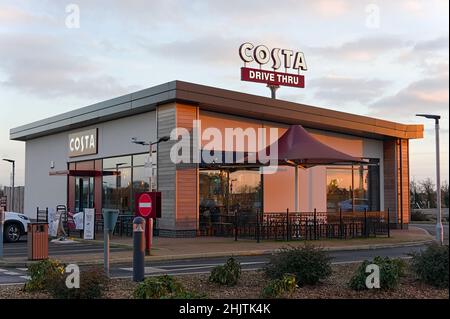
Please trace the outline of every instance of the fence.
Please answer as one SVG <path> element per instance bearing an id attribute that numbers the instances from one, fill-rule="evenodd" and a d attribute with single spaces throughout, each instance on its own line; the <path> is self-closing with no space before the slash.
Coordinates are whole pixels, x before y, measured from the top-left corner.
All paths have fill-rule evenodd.
<path id="1" fill-rule="evenodd" d="M 6 210 L 21 213 L 25 212 L 24 211 L 24 186 L 19 186 L 13 187 L 15 188 L 5 186 L 2 192 L 0 189 L 0 193 L 4 193 L 1 195 L 7 197 L 7 205 Z M 14 195 L 13 197 L 13 193 L 14 191 Z"/>
<path id="2" fill-rule="evenodd" d="M 341 239 L 377 236 L 390 236 L 389 215 L 389 211 L 385 212 L 340 212 L 336 213 L 322 212 L 287 212 L 275 212 L 260 214 L 253 214 L 242 212 L 237 212 L 233 215 L 220 215 L 217 222 L 200 225 L 199 235 L 208 236 L 234 236 L 236 240 L 242 238 L 261 240 L 308 240 L 329 239 L 336 238 Z"/>

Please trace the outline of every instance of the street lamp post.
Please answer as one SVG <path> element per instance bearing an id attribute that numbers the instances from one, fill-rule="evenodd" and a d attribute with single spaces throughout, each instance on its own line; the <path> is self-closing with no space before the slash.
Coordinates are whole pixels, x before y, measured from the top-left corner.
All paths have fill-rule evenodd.
<path id="1" fill-rule="evenodd" d="M 436 190 L 437 197 L 436 204 L 437 208 L 436 221 L 436 241 L 442 245 L 443 243 L 443 231 L 441 209 L 441 197 L 440 174 L 440 154 L 439 125 L 440 115 L 422 114 L 416 114 L 416 116 L 423 117 L 430 119 L 434 119 L 435 123 L 435 128 L 436 150 L 436 184 L 437 192 Z"/>
<path id="2" fill-rule="evenodd" d="M 11 211 L 14 211 L 15 206 L 14 203 L 15 184 L 15 160 L 9 159 L 4 158 L 3 160 L 12 164 L 12 186 L 11 199 L 12 207 Z"/>
<path id="3" fill-rule="evenodd" d="M 163 136 L 156 141 L 154 142 L 147 142 L 138 140 L 134 136 L 131 140 L 132 143 L 145 146 L 149 146 L 150 166 L 151 171 L 149 179 L 149 189 L 152 193 L 154 190 L 152 185 L 153 167 L 152 155 L 153 151 L 153 145 L 156 145 L 160 143 L 160 142 L 164 142 L 170 140 L 170 136 Z M 148 218 L 146 223 L 145 223 L 146 243 L 146 254 L 150 256 L 150 249 L 152 241 L 153 233 L 153 218 Z"/>
<path id="4" fill-rule="evenodd" d="M 170 136 L 163 136 L 156 141 L 154 142 L 148 142 L 137 140 L 137 138 L 132 138 L 131 141 L 132 143 L 145 146 L 149 146 L 150 166 L 151 171 L 151 175 L 153 175 L 153 164 L 152 160 L 153 146 L 159 144 L 160 142 L 164 142 L 170 140 Z M 152 176 L 150 176 L 150 181 L 149 179 L 150 184 L 149 185 L 150 191 L 153 191 L 152 186 Z"/>

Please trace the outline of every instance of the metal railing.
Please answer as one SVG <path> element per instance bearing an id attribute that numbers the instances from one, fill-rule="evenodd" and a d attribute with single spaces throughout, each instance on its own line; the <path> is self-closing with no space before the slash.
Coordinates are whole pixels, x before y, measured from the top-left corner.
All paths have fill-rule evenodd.
<path id="1" fill-rule="evenodd" d="M 341 239 L 383 236 L 390 236 L 389 215 L 389 210 L 386 212 L 376 211 L 378 212 L 339 212 L 335 213 L 327 212 L 290 212 L 287 210 L 284 212 L 267 212 L 263 214 L 258 212 L 252 214 L 235 211 L 232 215 L 225 215 L 220 218 L 218 222 L 212 223 L 200 224 L 199 235 L 208 236 L 220 236 L 229 237 L 234 236 L 236 240 L 242 238 L 261 240 L 284 240 L 286 241 L 295 240 Z"/>

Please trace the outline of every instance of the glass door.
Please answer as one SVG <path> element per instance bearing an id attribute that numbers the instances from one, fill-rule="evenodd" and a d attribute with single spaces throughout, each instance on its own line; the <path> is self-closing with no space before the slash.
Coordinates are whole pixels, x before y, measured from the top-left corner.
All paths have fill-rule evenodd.
<path id="1" fill-rule="evenodd" d="M 75 177 L 75 212 L 82 212 L 86 208 L 94 208 L 94 177 Z"/>

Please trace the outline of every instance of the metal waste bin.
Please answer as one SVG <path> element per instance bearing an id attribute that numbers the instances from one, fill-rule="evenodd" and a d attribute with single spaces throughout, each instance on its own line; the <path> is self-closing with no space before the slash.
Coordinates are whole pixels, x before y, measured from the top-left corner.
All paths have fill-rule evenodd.
<path id="1" fill-rule="evenodd" d="M 28 260 L 42 260 L 48 258 L 48 223 L 29 223 L 28 226 L 27 244 L 28 246 Z"/>

